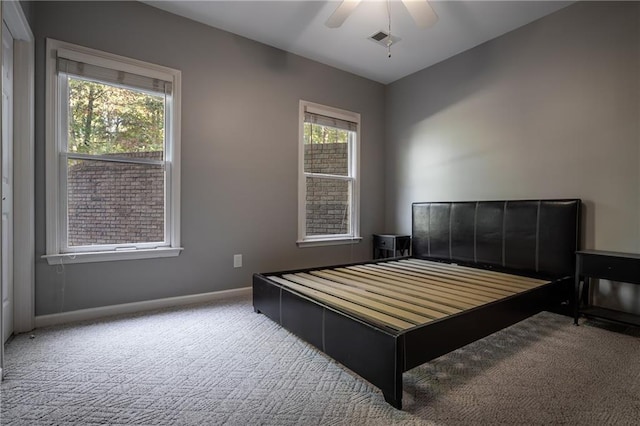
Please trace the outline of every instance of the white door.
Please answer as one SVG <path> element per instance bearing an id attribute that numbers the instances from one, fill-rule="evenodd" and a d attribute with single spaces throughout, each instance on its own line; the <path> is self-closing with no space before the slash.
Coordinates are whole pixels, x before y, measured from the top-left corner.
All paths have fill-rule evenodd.
<path id="1" fill-rule="evenodd" d="M 13 38 L 3 21 L 2 36 L 2 156 L 2 267 L 2 325 L 4 342 L 13 334 L 13 219 L 12 214 L 13 162 Z"/>

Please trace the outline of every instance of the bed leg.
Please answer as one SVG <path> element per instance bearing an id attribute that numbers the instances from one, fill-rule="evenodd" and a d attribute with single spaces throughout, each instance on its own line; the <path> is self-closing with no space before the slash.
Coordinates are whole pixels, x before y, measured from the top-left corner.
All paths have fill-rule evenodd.
<path id="1" fill-rule="evenodd" d="M 400 396 L 397 398 L 393 397 L 393 396 L 383 392 L 384 397 L 385 401 L 397 409 L 400 410 L 402 409 L 402 396 Z M 399 394 L 402 395 L 401 393 Z"/>
<path id="2" fill-rule="evenodd" d="M 261 314 L 261 311 L 255 307 L 254 308 L 254 312 L 257 314 Z"/>

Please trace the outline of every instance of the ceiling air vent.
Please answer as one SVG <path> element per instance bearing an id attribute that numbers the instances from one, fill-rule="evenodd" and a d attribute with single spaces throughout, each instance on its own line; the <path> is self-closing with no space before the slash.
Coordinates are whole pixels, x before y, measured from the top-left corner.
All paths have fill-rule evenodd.
<path id="1" fill-rule="evenodd" d="M 384 31 L 379 31 L 368 38 L 372 41 L 385 47 L 389 46 L 388 45 L 388 41 L 390 40 L 392 45 L 394 45 L 400 41 L 401 39 Z"/>

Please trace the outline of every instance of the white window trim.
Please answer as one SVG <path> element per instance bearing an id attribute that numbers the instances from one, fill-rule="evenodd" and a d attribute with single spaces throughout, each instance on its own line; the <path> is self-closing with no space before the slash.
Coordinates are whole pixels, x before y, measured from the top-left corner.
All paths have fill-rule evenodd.
<path id="1" fill-rule="evenodd" d="M 310 247 L 359 243 L 362 239 L 360 233 L 360 195 L 360 144 L 361 122 L 360 114 L 307 101 L 299 100 L 299 129 L 298 152 L 298 233 L 297 246 L 302 247 Z M 306 175 L 304 169 L 304 117 L 305 111 L 337 118 L 356 123 L 357 127 L 350 164 L 353 176 L 353 187 L 351 213 L 352 234 L 306 236 Z"/>
<path id="2" fill-rule="evenodd" d="M 183 249 L 180 245 L 180 166 L 181 104 L 181 72 L 177 70 L 52 39 L 47 39 L 46 76 L 46 137 L 46 255 L 42 256 L 50 265 L 61 264 L 139 259 L 178 256 Z M 168 131 L 172 143 L 167 145 L 165 154 L 172 172 L 167 193 L 168 201 L 168 208 L 165 225 L 169 236 L 168 246 L 115 249 L 67 253 L 62 251 L 63 233 L 64 227 L 62 223 L 60 176 L 61 170 L 59 157 L 60 153 L 59 146 L 62 129 L 58 117 L 59 104 L 58 75 L 56 68 L 56 52 L 62 48 L 66 55 L 74 55 L 74 59 L 82 61 L 89 57 L 92 64 L 162 79 L 172 82 L 173 88 L 171 110 L 166 112 L 171 121 Z"/>

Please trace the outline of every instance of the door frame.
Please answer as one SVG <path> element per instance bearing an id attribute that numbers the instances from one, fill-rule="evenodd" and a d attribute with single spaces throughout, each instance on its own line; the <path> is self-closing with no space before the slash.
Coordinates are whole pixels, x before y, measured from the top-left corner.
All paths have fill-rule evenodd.
<path id="1" fill-rule="evenodd" d="M 2 118 L 3 125 L 2 132 L 2 146 L 1 150 L 2 164 L 0 171 L 2 190 L 2 231 L 0 235 L 1 246 L 1 269 L 0 273 L 2 290 L 2 337 L 0 341 L 5 342 L 14 332 L 13 322 L 14 318 L 14 302 L 13 257 L 14 253 L 13 246 L 13 207 L 12 203 L 13 181 L 13 79 L 14 38 L 3 19 L 2 24 Z"/>
<path id="2" fill-rule="evenodd" d="M 4 328 L 3 321 L 3 302 L 2 304 L 3 297 L 2 286 L 0 283 L 0 382 L 4 380 L 4 341 L 3 332 Z M 0 69 L 2 64 L 3 58 L 3 43 L 0 43 Z M 0 7 L 0 21 L 4 20 L 3 19 L 3 7 Z M 0 102 L 0 117 L 2 117 L 2 102 Z M 0 136 L 2 133 L 2 121 L 0 118 Z M 0 78 L 0 92 L 2 88 L 2 78 Z M 2 263 L 0 260 L 0 275 L 2 272 Z M 0 158 L 2 154 L 2 146 L 0 143 Z M 2 170 L 2 161 L 0 161 L 0 174 Z M 0 241 L 2 236 L 2 230 L 0 226 Z M 5 3 L 1 3 L 0 6 L 1 6 Z"/>
<path id="3" fill-rule="evenodd" d="M 35 49 L 34 37 L 19 1 L 2 1 L 2 17 L 14 38 L 14 109 L 13 120 L 14 136 L 13 140 L 14 198 L 13 212 L 14 222 L 13 268 L 14 288 L 14 333 L 31 331 L 35 324 L 35 197 L 34 113 Z"/>

